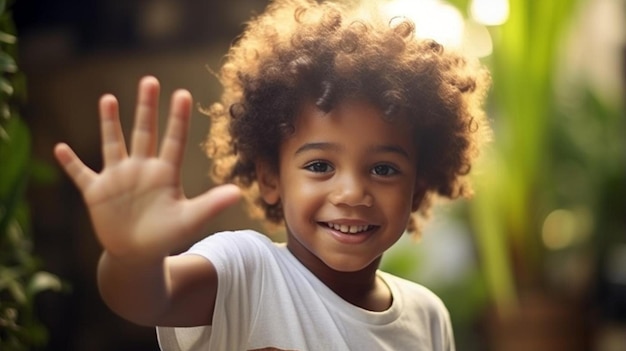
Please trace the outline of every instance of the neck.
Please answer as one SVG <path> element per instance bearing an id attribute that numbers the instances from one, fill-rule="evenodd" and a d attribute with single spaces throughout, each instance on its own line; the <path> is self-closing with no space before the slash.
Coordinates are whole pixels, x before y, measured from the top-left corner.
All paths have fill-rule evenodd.
<path id="1" fill-rule="evenodd" d="M 370 311 L 383 311 L 387 309 L 391 306 L 392 298 L 391 293 L 388 287 L 376 273 L 380 263 L 381 256 L 359 271 L 345 272 L 335 270 L 328 266 L 317 257 L 307 250 L 297 245 L 287 245 L 287 246 L 291 253 L 321 281 L 335 293 L 343 299 L 354 305 Z"/>
<path id="2" fill-rule="evenodd" d="M 392 298 L 391 294 L 388 288 L 381 278 L 377 276 L 376 272 L 380 263 L 380 257 L 362 270 L 354 272 L 342 272 L 334 271 L 330 268 L 331 273 L 321 272 L 317 274 L 313 272 L 322 282 L 343 299 L 352 304 L 367 310 L 380 312 L 386 310 L 391 306 Z"/>

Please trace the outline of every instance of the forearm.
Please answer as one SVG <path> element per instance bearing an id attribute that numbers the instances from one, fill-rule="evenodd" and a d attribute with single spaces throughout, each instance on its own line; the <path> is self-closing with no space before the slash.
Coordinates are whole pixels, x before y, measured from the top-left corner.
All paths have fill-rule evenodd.
<path id="1" fill-rule="evenodd" d="M 123 261 L 111 256 L 105 251 L 101 256 L 98 267 L 98 286 L 103 299 L 110 309 L 122 317 L 132 322 L 142 325 L 157 325 L 160 317 L 167 311 L 170 304 L 170 297 L 165 258 L 147 263 L 143 262 L 131 262 Z"/>

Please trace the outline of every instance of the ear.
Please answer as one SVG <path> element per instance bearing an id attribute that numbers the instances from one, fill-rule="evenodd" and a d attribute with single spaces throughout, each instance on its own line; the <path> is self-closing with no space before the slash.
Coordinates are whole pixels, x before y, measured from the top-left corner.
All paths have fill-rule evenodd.
<path id="1" fill-rule="evenodd" d="M 274 205 L 278 203 L 280 199 L 279 185 L 279 181 L 277 173 L 267 162 L 263 161 L 256 161 L 256 173 L 257 181 L 261 197 L 266 204 L 270 205 Z"/>
<path id="2" fill-rule="evenodd" d="M 412 209 L 411 207 L 412 212 L 414 212 L 418 210 L 422 203 L 425 197 L 427 188 L 424 182 L 418 179 L 416 182 L 412 200 Z"/>

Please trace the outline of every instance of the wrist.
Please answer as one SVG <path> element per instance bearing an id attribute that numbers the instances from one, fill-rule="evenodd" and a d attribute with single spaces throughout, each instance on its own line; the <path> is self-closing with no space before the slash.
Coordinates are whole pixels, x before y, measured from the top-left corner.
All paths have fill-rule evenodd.
<path id="1" fill-rule="evenodd" d="M 147 269 L 151 267 L 162 267 L 163 263 L 168 255 L 164 254 L 160 255 L 156 254 L 149 255 L 145 253 L 139 254 L 135 253 L 131 254 L 125 254 L 113 253 L 107 250 L 104 250 L 101 255 L 99 265 L 106 265 L 114 267 L 118 269 L 127 269 L 131 270 L 140 269 Z"/>

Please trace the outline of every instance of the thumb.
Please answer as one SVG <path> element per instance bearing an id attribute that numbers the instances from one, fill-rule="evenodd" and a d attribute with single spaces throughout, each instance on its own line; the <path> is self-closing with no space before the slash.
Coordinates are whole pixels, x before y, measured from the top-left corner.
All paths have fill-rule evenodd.
<path id="1" fill-rule="evenodd" d="M 209 220 L 214 217 L 227 208 L 237 203 L 241 196 L 241 192 L 240 188 L 233 184 L 225 184 L 213 188 L 203 194 L 196 197 L 190 200 L 190 205 L 193 210 L 192 215 L 197 218 L 192 218 L 191 221 L 202 225 Z"/>

